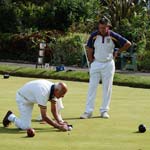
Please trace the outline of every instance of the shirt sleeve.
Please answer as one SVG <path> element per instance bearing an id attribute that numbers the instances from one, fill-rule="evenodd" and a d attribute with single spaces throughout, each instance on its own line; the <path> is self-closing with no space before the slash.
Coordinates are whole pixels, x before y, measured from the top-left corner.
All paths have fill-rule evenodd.
<path id="1" fill-rule="evenodd" d="M 41 87 L 41 88 L 38 89 L 38 91 L 36 91 L 35 96 L 36 100 L 38 105 L 43 106 L 47 106 L 47 104 L 49 97 L 47 96 L 49 96 L 47 91 Z"/>
<path id="2" fill-rule="evenodd" d="M 39 107 L 43 109 L 47 109 L 47 106 L 45 106 L 38 104 Z"/>
<path id="3" fill-rule="evenodd" d="M 110 35 L 113 41 L 118 43 L 121 47 L 127 42 L 127 39 L 119 34 L 112 31 L 110 31 Z"/>
<path id="4" fill-rule="evenodd" d="M 43 106 L 47 106 L 48 97 L 47 99 L 47 97 L 43 95 L 38 95 L 40 96 L 37 95 L 36 97 L 38 105 Z"/>
<path id="5" fill-rule="evenodd" d="M 94 32 L 90 35 L 90 36 L 88 40 L 87 45 L 89 48 L 93 48 L 94 50 L 94 43 L 97 36 L 97 31 L 96 31 Z"/>
<path id="6" fill-rule="evenodd" d="M 56 102 L 59 100 L 55 97 L 54 97 L 49 101 Z"/>

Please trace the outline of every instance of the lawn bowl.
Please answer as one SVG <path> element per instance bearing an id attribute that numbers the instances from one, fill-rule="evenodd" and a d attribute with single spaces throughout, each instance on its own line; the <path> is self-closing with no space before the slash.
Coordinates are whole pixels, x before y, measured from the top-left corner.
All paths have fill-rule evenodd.
<path id="1" fill-rule="evenodd" d="M 138 130 L 140 133 L 144 133 L 146 130 L 146 126 L 144 124 L 140 124 L 138 128 Z"/>
<path id="2" fill-rule="evenodd" d="M 74 128 L 73 127 L 72 125 L 68 125 L 68 131 L 70 131 Z"/>
<path id="3" fill-rule="evenodd" d="M 30 137 L 34 137 L 35 135 L 35 130 L 33 128 L 29 128 L 28 130 L 27 128 L 27 136 Z"/>
<path id="4" fill-rule="evenodd" d="M 8 79 L 9 78 L 9 74 L 4 74 L 3 77 L 4 79 Z"/>

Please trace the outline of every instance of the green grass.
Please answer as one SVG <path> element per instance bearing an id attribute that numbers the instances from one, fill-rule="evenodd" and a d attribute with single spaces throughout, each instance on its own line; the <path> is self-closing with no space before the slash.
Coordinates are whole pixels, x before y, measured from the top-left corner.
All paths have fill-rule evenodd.
<path id="1" fill-rule="evenodd" d="M 57 72 L 54 70 L 47 69 L 41 68 L 36 68 L 15 66 L 1 65 L 0 66 L 0 74 L 8 73 L 11 75 L 16 76 L 29 77 L 42 78 L 55 79 L 59 79 L 73 81 L 77 81 L 88 82 L 89 78 L 89 73 L 85 71 L 74 71 L 76 70 L 70 71 L 63 71 Z M 131 75 L 127 74 L 123 74 L 115 73 L 114 80 L 114 85 L 118 85 L 125 86 L 141 88 L 150 88 L 150 76 L 142 76 L 138 75 L 138 76 L 133 74 Z"/>
<path id="2" fill-rule="evenodd" d="M 150 150 L 150 143 L 149 145 L 150 138 L 150 108 L 150 94 L 149 89 L 132 88 L 128 87 L 114 86 L 113 89 L 112 99 L 110 112 L 111 118 L 109 119 L 105 119 L 99 118 L 99 108 L 101 101 L 102 91 L 101 84 L 98 88 L 98 91 L 96 101 L 95 110 L 92 119 L 82 120 L 78 119 L 81 114 L 84 111 L 86 95 L 88 86 L 88 83 L 65 81 L 67 83 L 69 90 L 63 101 L 65 108 L 62 112 L 63 116 L 74 127 L 71 132 L 60 132 L 52 127 L 47 125 L 39 124 L 41 123 L 34 121 L 39 114 L 39 109 L 37 105 L 34 105 L 32 126 L 36 131 L 35 137 L 31 138 L 26 138 L 26 132 L 17 130 L 13 124 L 10 128 L 3 128 L 1 121 L 0 122 L 0 144 L 1 150 L 9 150 L 7 149 L 16 150 L 33 150 L 37 149 L 38 150 L 42 149 L 49 150 L 59 150 L 57 149 L 66 150 L 121 150 Z M 7 110 L 10 109 L 18 116 L 18 112 L 15 100 L 15 96 L 17 89 L 21 87 L 26 82 L 35 79 L 33 78 L 29 78 L 11 77 L 8 79 L 4 79 L 0 75 L 0 109 L 1 111 L 0 116 L 1 120 L 2 120 Z M 137 133 L 137 128 L 140 123 L 144 123 L 147 127 L 146 133 Z M 51 80 L 55 82 L 58 80 Z"/>

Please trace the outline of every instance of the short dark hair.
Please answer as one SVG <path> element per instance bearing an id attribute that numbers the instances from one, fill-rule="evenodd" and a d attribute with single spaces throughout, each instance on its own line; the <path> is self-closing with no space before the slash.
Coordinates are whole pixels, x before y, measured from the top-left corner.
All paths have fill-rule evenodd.
<path id="1" fill-rule="evenodd" d="M 105 16 L 104 16 L 99 20 L 99 24 L 102 24 L 107 25 L 111 27 L 112 26 L 110 20 Z"/>

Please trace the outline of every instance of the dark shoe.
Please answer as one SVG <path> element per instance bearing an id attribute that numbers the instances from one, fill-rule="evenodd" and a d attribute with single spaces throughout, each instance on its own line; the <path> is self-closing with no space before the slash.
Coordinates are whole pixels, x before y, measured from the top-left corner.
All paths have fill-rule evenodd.
<path id="1" fill-rule="evenodd" d="M 11 121 L 8 120 L 8 117 L 13 113 L 9 110 L 6 114 L 3 120 L 3 125 L 4 127 L 8 127 L 11 122 Z"/>

